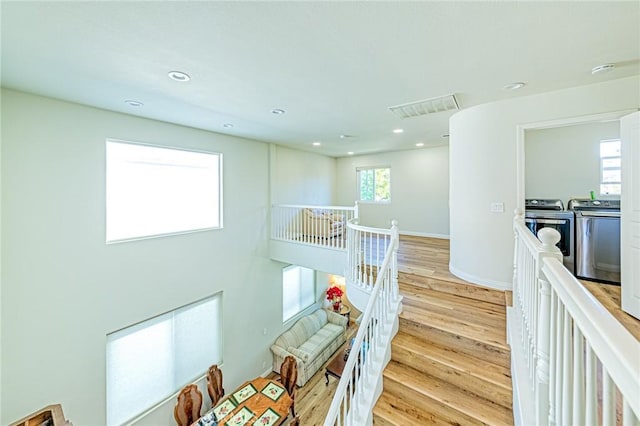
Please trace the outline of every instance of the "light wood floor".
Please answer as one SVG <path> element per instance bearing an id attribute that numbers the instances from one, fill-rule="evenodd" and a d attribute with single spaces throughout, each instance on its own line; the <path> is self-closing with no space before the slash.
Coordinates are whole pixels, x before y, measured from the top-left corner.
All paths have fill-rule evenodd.
<path id="1" fill-rule="evenodd" d="M 449 241 L 429 238 L 402 236 L 400 242 L 398 254 L 398 261 L 399 273 L 402 277 L 402 281 L 409 282 L 418 278 L 428 280 L 430 287 L 444 291 L 465 292 L 477 292 L 484 298 L 494 299 L 495 303 L 505 304 L 504 296 L 493 296 L 494 292 L 486 292 L 481 288 L 468 290 L 464 281 L 459 279 L 450 273 L 448 268 L 449 260 Z M 296 389 L 296 411 L 300 417 L 300 426 L 318 426 L 323 424 L 337 386 L 338 381 L 330 376 L 328 386 L 325 384 L 324 365 L 303 388 Z M 458 288 L 446 286 L 439 287 L 439 280 L 462 284 Z M 456 302 L 444 300 L 440 304 L 447 307 Z M 505 343 L 505 335 L 498 335 L 493 338 Z M 357 332 L 356 326 L 352 325 L 348 331 L 352 335 Z M 274 372 L 270 377 L 277 377 Z M 347 345 L 338 350 L 343 351 Z M 415 297 L 424 296 L 419 294 Z M 352 320 L 356 319 L 352 315 Z"/>
<path id="2" fill-rule="evenodd" d="M 640 320 L 639 320 L 628 314 L 621 309 L 621 288 L 619 285 L 605 284 L 584 280 L 580 280 L 581 282 L 600 302 L 636 339 L 640 341 Z"/>

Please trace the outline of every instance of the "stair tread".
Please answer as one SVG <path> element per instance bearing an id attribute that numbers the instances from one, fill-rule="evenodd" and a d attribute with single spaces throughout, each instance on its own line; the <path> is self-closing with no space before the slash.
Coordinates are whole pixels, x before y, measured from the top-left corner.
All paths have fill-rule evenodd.
<path id="1" fill-rule="evenodd" d="M 510 369 L 510 350 L 506 348 L 500 347 L 473 339 L 467 338 L 436 327 L 431 326 L 422 322 L 417 322 L 413 320 L 400 317 L 399 330 L 405 333 L 416 337 L 420 339 L 424 339 L 444 347 L 450 347 L 468 355 L 488 361 L 505 367 Z"/>
<path id="2" fill-rule="evenodd" d="M 415 297 L 430 302 L 437 301 L 438 305 L 454 308 L 467 308 L 484 313 L 506 318 L 506 309 L 504 305 L 498 304 L 476 299 L 468 298 L 463 295 L 457 295 L 427 288 L 408 283 L 399 283 L 399 289 L 401 294 L 410 297 Z"/>
<path id="3" fill-rule="evenodd" d="M 450 424 L 450 423 L 439 419 L 434 413 L 427 412 L 418 406 L 409 404 L 400 397 L 394 395 L 388 392 L 383 392 L 376 403 L 373 410 L 374 418 L 374 425 L 376 424 L 375 417 L 381 417 L 386 423 L 399 426 L 412 425 L 429 425 Z"/>
<path id="4" fill-rule="evenodd" d="M 417 356 L 431 359 L 459 371 L 473 376 L 505 389 L 511 390 L 511 385 L 510 369 L 457 351 L 453 348 L 449 348 L 434 344 L 405 333 L 399 332 L 392 341 L 392 345 L 400 347 L 415 353 Z"/>
<path id="5" fill-rule="evenodd" d="M 441 403 L 467 416 L 488 424 L 513 424 L 513 418 L 511 410 L 479 396 L 471 394 L 460 388 L 391 360 L 383 372 L 385 380 L 392 380 L 411 390 Z"/>
<path id="6" fill-rule="evenodd" d="M 432 327 L 473 340 L 481 342 L 502 349 L 509 350 L 506 341 L 506 329 L 498 329 L 495 327 L 479 324 L 436 312 L 432 312 L 427 309 L 411 305 L 404 305 L 400 317 L 412 321 Z"/>
<path id="7" fill-rule="evenodd" d="M 400 293 L 403 297 L 403 304 L 417 306 L 426 309 L 430 311 L 453 316 L 456 318 L 497 328 L 506 330 L 506 308 L 502 306 L 467 298 L 405 284 L 400 285 Z"/>
<path id="8" fill-rule="evenodd" d="M 409 284 L 434 290 L 466 297 L 467 298 L 479 300 L 499 305 L 505 305 L 505 296 L 504 291 L 472 284 L 458 278 L 452 275 L 450 277 L 439 274 L 428 275 L 423 273 L 425 271 L 414 271 L 409 268 L 409 270 L 399 267 L 398 279 L 399 283 Z"/>

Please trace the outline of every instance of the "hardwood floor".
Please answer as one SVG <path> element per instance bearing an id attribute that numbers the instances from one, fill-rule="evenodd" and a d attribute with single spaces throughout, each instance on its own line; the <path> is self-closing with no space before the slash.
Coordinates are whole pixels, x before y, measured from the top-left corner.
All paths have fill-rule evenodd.
<path id="1" fill-rule="evenodd" d="M 469 284 L 449 273 L 449 241 L 414 237 L 402 237 L 399 252 L 399 288 L 404 298 L 398 335 L 393 339 L 391 361 L 383 373 L 384 380 L 383 393 L 374 408 L 374 425 L 489 424 L 506 425 L 513 424 L 510 367 L 510 351 L 506 341 L 506 306 L 511 297 L 504 292 Z"/>
<path id="2" fill-rule="evenodd" d="M 392 360 L 384 372 L 384 391 L 374 410 L 374 425 L 477 424 L 512 424 L 511 403 L 510 353 L 506 341 L 506 297 L 505 292 L 469 285 L 449 272 L 449 240 L 401 236 L 398 255 L 400 291 L 404 297 L 399 332 L 392 344 Z M 338 381 L 331 377 L 325 386 L 324 367 L 303 387 L 296 391 L 296 408 L 302 426 L 322 425 L 336 389 Z M 353 325 L 348 332 L 355 333 L 357 328 Z"/>
<path id="3" fill-rule="evenodd" d="M 580 280 L 581 282 L 612 315 L 638 340 L 640 341 L 640 321 L 621 309 L 621 289 L 620 285 L 605 284 L 584 280 Z"/>

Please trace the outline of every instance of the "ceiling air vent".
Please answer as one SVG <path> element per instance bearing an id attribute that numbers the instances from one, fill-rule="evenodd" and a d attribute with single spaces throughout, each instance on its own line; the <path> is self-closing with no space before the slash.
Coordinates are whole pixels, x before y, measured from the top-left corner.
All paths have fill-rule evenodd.
<path id="1" fill-rule="evenodd" d="M 388 107 L 391 111 L 402 118 L 408 118 L 451 110 L 458 110 L 459 106 L 454 94 L 422 100 L 394 106 Z"/>

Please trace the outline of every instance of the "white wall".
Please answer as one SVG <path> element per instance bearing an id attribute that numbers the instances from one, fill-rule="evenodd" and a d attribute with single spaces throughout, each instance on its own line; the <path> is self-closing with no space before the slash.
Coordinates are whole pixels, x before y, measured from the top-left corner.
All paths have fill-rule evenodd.
<path id="1" fill-rule="evenodd" d="M 636 76 L 597 84 L 481 105 L 463 110 L 453 115 L 450 121 L 450 163 L 451 241 L 450 268 L 456 275 L 476 283 L 505 288 L 511 288 L 513 247 L 512 216 L 517 202 L 517 154 L 516 149 L 517 125 L 636 108 L 640 107 L 640 78 Z M 502 202 L 506 205 L 504 213 L 490 213 L 490 202 Z"/>
<path id="2" fill-rule="evenodd" d="M 267 222 L 269 202 L 269 145 L 261 143 L 130 116 L 8 90 L 2 90 L 2 298 L 1 302 L 2 352 L 2 424 L 6 424 L 50 403 L 62 403 L 66 416 L 77 425 L 105 424 L 105 335 L 110 332 L 222 290 L 223 294 L 225 388 L 230 389 L 268 369 L 271 362 L 269 346 L 283 330 L 281 319 L 281 264 L 268 259 Z M 224 156 L 224 229 L 109 245 L 105 245 L 105 141 L 106 137 L 222 152 Z M 171 402 L 157 418 L 173 426 Z M 246 351 L 248 341 L 253 350 Z"/>
<path id="3" fill-rule="evenodd" d="M 298 204 L 321 205 L 332 205 L 335 201 L 336 173 L 336 159 L 327 156 L 301 151 L 280 146 L 272 145 L 271 153 L 272 177 L 272 204 Z"/>
<path id="4" fill-rule="evenodd" d="M 391 204 L 382 204 L 360 203 L 361 224 L 370 226 L 388 228 L 391 220 L 396 219 L 401 233 L 409 233 L 428 236 L 449 237 L 449 210 L 448 206 L 449 188 L 449 146 L 437 147 L 340 158 L 337 165 L 338 203 L 342 205 L 351 205 L 358 199 L 356 168 L 370 166 L 391 166 Z"/>
<path id="5" fill-rule="evenodd" d="M 594 190 L 598 198 L 616 199 L 620 196 L 609 196 L 599 195 L 600 183 L 600 141 L 607 139 L 618 139 L 620 135 L 619 121 L 589 123 L 545 129 L 536 129 L 527 131 L 525 135 L 525 198 L 532 198 L 561 199 L 566 207 L 569 199 L 574 198 L 589 198 L 589 191 Z"/>

